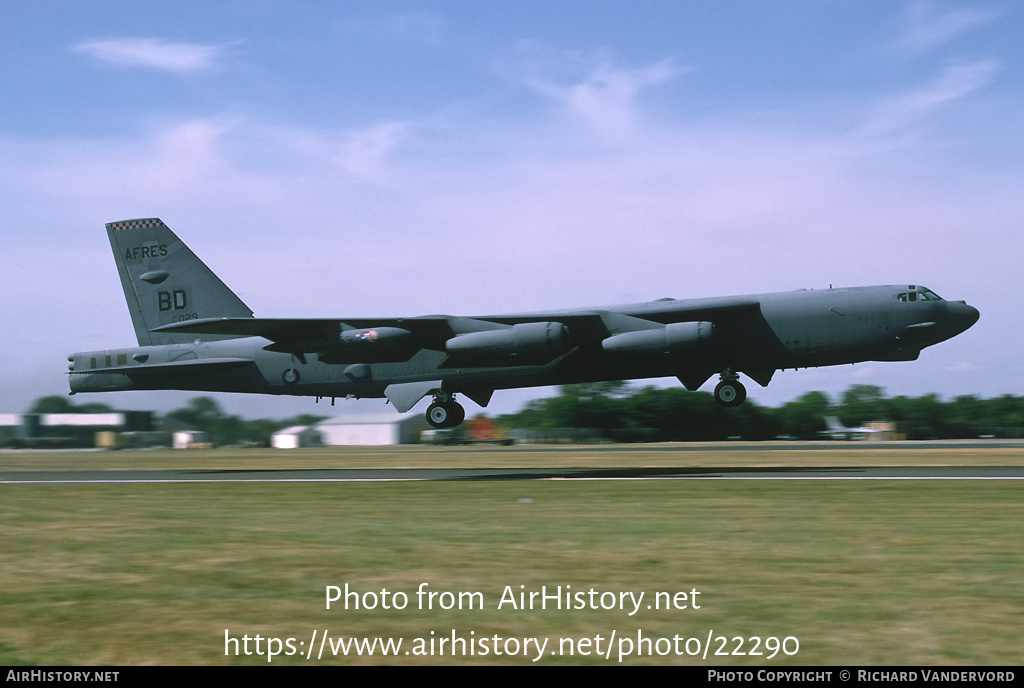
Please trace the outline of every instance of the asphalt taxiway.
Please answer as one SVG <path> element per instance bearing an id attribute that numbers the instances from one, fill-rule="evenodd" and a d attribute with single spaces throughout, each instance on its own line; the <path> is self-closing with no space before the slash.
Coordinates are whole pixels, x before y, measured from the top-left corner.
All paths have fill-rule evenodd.
<path id="1" fill-rule="evenodd" d="M 837 467 L 705 468 L 683 467 L 655 468 L 515 468 L 341 469 L 203 470 L 122 470 L 0 471 L 0 484 L 198 483 L 205 482 L 386 482 L 409 481 L 518 481 L 541 480 L 656 480 L 660 479 L 735 480 L 1024 480 L 1024 466 L 911 466 L 907 467 Z"/>

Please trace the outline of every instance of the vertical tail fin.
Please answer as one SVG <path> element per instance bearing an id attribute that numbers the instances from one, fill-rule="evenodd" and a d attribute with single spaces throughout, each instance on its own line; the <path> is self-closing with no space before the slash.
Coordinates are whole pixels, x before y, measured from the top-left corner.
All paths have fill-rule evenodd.
<path id="1" fill-rule="evenodd" d="M 153 218 L 108 223 L 106 227 L 129 310 L 140 346 L 164 344 L 196 340 L 196 335 L 183 333 L 154 333 L 149 330 L 160 326 L 191 319 L 217 317 L 252 317 L 252 312 L 161 220 Z M 207 335 L 203 339 L 226 339 L 232 336 Z"/>

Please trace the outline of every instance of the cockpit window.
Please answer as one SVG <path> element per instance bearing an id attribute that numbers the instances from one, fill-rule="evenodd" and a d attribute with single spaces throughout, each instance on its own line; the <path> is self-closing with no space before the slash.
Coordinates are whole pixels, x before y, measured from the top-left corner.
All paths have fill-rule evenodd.
<path id="1" fill-rule="evenodd" d="M 919 291 L 911 291 L 899 294 L 897 299 L 901 302 L 915 302 L 919 300 L 924 301 L 941 301 L 942 299 L 932 291 L 927 289 L 923 289 Z"/>

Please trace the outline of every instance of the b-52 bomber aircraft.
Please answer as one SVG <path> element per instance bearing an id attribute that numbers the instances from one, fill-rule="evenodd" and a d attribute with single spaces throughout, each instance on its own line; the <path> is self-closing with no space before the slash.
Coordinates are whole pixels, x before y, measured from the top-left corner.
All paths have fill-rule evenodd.
<path id="1" fill-rule="evenodd" d="M 425 419 L 436 428 L 457 427 L 466 416 L 455 395 L 459 393 L 485 407 L 495 390 L 585 382 L 676 376 L 688 390 L 696 390 L 716 373 L 720 378 L 713 395 L 724 407 L 738 406 L 747 397 L 740 373 L 766 387 L 776 370 L 835 365 L 867 361 L 912 361 L 924 348 L 958 335 L 976 323 L 980 313 L 963 301 L 949 302 L 921 285 L 876 286 L 681 300 L 665 299 L 631 305 L 477 317 L 438 315 L 399 318 L 255 319 L 252 312 L 160 219 L 137 219 L 106 225 L 139 346 L 73 354 L 69 359 L 71 393 L 130 390 L 195 390 L 350 398 L 385 397 L 402 413 L 428 395 L 432 397 Z"/>

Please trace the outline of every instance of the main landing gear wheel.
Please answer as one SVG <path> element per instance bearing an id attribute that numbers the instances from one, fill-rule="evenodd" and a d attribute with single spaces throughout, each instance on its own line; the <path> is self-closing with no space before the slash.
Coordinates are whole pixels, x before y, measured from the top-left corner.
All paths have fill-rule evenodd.
<path id="1" fill-rule="evenodd" d="M 465 418 L 465 409 L 461 405 L 454 401 L 436 401 L 428 407 L 426 414 L 426 420 L 433 427 L 437 429 L 452 428 L 461 424 Z"/>
<path id="2" fill-rule="evenodd" d="M 746 391 L 744 386 L 737 380 L 722 380 L 716 387 L 714 391 L 715 400 L 724 407 L 730 408 L 738 406 L 743 403 L 746 398 Z"/>

